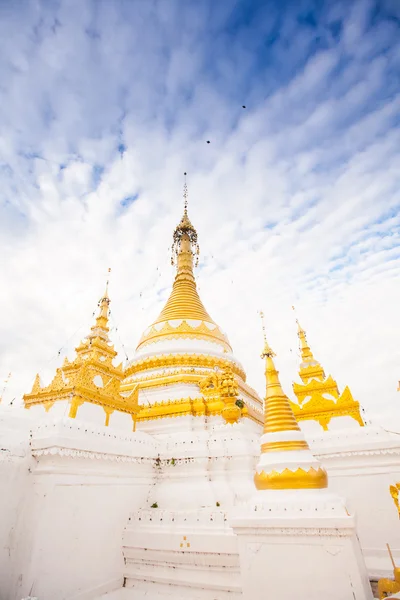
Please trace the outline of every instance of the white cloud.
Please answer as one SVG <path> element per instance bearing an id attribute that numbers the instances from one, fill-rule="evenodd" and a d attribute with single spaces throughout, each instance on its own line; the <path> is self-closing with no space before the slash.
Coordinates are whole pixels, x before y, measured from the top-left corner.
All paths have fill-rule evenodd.
<path id="1" fill-rule="evenodd" d="M 263 309 L 285 388 L 290 393 L 298 364 L 296 330 L 291 307 L 294 303 L 315 355 L 342 387 L 348 383 L 356 397 L 373 412 L 394 404 L 400 371 L 399 342 L 400 259 L 399 244 L 399 91 L 391 76 L 400 58 L 400 45 L 387 18 L 371 24 L 371 6 L 360 1 L 354 14 L 346 17 L 346 5 L 338 4 L 334 15 L 319 13 L 315 27 L 299 22 L 293 13 L 239 19 L 234 10 L 205 3 L 79 3 L 79 12 L 63 2 L 51 12 L 36 2 L 22 15 L 11 3 L 0 22 L 1 57 L 0 140 L 1 289 L 0 378 L 13 373 L 7 392 L 8 400 L 29 390 L 37 370 L 48 380 L 61 360 L 90 328 L 93 311 L 111 266 L 112 322 L 119 326 L 111 335 L 120 351 L 122 339 L 130 357 L 142 332 L 155 317 L 168 295 L 173 276 L 168 253 L 172 232 L 182 212 L 182 171 L 189 171 L 190 215 L 199 232 L 202 260 L 198 275 L 201 296 L 210 314 L 227 332 L 253 386 L 263 392 L 262 338 L 257 310 Z M 341 34 L 334 39 L 329 23 L 345 18 Z"/>

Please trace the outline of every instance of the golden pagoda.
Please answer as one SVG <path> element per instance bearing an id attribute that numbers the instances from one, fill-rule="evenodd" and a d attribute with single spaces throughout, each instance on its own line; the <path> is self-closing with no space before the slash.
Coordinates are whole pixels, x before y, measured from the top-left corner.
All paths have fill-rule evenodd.
<path id="1" fill-rule="evenodd" d="M 264 428 L 261 440 L 261 454 L 254 479 L 257 490 L 284 489 L 319 489 L 326 488 L 328 483 L 327 474 L 317 459 L 313 456 L 293 413 L 290 402 L 283 390 L 279 378 L 279 374 L 275 366 L 273 358 L 275 354 L 267 342 L 264 329 L 264 350 L 261 357 L 265 359 L 266 393 L 264 404 Z"/>
<path id="2" fill-rule="evenodd" d="M 41 386 L 39 375 L 37 373 L 31 392 L 23 396 L 26 409 L 39 405 L 43 405 L 47 413 L 58 401 L 68 401 L 68 417 L 75 418 L 79 412 L 79 408 L 85 403 L 100 405 L 104 410 L 104 424 L 108 426 L 111 413 L 118 411 L 130 414 L 134 420 L 136 412 L 137 399 L 133 393 L 123 396 L 120 392 L 120 386 L 124 376 L 122 365 L 114 366 L 113 360 L 117 354 L 109 339 L 109 332 L 108 321 L 110 300 L 108 294 L 108 284 L 105 292 L 99 303 L 99 313 L 89 335 L 82 341 L 76 349 L 76 357 L 71 363 L 66 357 L 63 365 L 56 370 L 55 376 L 49 385 L 45 387 Z"/>
<path id="3" fill-rule="evenodd" d="M 330 375 L 326 378 L 322 365 L 315 359 L 307 342 L 306 333 L 297 320 L 299 343 L 301 358 L 299 373 L 302 383 L 293 382 L 293 389 L 299 404 L 291 402 L 291 408 L 298 421 L 316 420 L 326 431 L 332 418 L 349 416 L 358 422 L 360 426 L 364 426 L 364 422 L 361 416 L 359 403 L 354 399 L 348 386 L 340 393 L 336 382 Z"/>
<path id="4" fill-rule="evenodd" d="M 231 346 L 227 337 L 207 312 L 198 293 L 194 272 L 199 256 L 198 235 L 188 216 L 187 188 L 185 180 L 184 189 L 184 208 L 183 215 L 173 234 L 172 256 L 171 263 L 176 266 L 176 274 L 170 295 L 160 314 L 144 332 L 137 347 L 135 356 L 126 369 L 122 390 L 138 394 L 139 401 L 137 423 L 168 417 L 197 416 L 221 416 L 226 404 L 232 405 L 231 396 L 225 397 L 221 386 L 224 369 L 229 368 L 237 385 L 237 412 L 234 407 L 230 412 L 229 423 L 236 412 L 236 420 L 244 416 L 260 423 L 262 419 L 262 403 L 256 392 L 246 384 L 246 376 L 242 366 L 233 355 Z"/>

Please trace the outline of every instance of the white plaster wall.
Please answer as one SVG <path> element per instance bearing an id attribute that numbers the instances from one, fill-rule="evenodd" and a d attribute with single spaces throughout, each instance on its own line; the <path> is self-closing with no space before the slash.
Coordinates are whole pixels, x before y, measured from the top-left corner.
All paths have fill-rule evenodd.
<path id="1" fill-rule="evenodd" d="M 167 386 L 162 386 L 151 388 L 143 389 L 139 391 L 139 403 L 145 407 L 153 404 L 156 402 L 166 402 L 169 400 L 178 400 L 190 398 L 193 399 L 202 397 L 198 384 L 187 384 L 175 384 Z"/>
<path id="2" fill-rule="evenodd" d="M 10 575 L 17 556 L 19 540 L 25 538 L 25 528 L 23 524 L 23 519 L 27 496 L 31 497 L 32 491 L 32 476 L 29 470 L 32 467 L 29 454 L 23 457 L 13 456 L 1 449 L 0 454 L 0 479 L 1 483 L 0 504 L 0 600 L 14 599 L 16 582 Z M 18 577 L 23 575 L 19 572 Z"/>
<path id="3" fill-rule="evenodd" d="M 240 562 L 243 590 L 243 600 L 264 600 L 268 599 L 293 600 L 372 600 L 372 593 L 363 571 L 360 571 L 359 558 L 359 551 L 352 539 L 339 537 L 326 539 L 316 536 L 300 535 L 296 536 L 268 535 L 263 536 L 260 528 L 255 527 L 251 534 L 239 535 L 239 546 Z"/>
<path id="4" fill-rule="evenodd" d="M 55 402 L 53 406 L 51 408 L 48 413 L 51 417 L 52 418 L 64 417 L 68 417 L 69 412 L 70 408 L 70 404 L 68 400 L 62 400 L 64 401 L 59 401 Z"/>
<path id="5" fill-rule="evenodd" d="M 400 563 L 400 525 L 397 511 L 389 491 L 389 486 L 400 480 L 400 436 L 386 432 L 380 428 L 367 426 L 331 432 L 326 432 L 315 438 L 308 437 L 311 448 L 324 465 L 328 473 L 330 488 L 346 498 L 349 509 L 356 514 L 357 531 L 371 578 L 387 576 L 393 572 L 385 543 L 390 543 L 395 559 Z"/>
<path id="6" fill-rule="evenodd" d="M 187 510 L 200 509 L 205 507 L 214 508 L 219 504 L 223 510 L 245 500 L 254 492 L 255 453 L 259 443 L 259 438 L 257 434 L 242 423 L 233 426 L 221 423 L 216 418 L 216 425 L 202 431 L 180 432 L 163 436 L 164 446 L 160 453 L 161 462 L 157 469 L 157 480 L 149 495 L 149 505 L 156 501 L 160 508 L 171 510 Z"/>
<path id="7" fill-rule="evenodd" d="M 299 424 L 301 429 L 306 437 L 306 438 L 311 437 L 315 435 L 319 435 L 323 434 L 324 431 L 322 426 L 316 421 L 312 420 L 307 420 L 303 421 L 300 421 Z"/>
<path id="8" fill-rule="evenodd" d="M 131 415 L 129 414 L 118 411 L 115 411 L 110 415 L 109 426 L 110 427 L 127 432 L 133 432 L 133 420 Z"/>
<path id="9" fill-rule="evenodd" d="M 28 409 L 26 409 L 30 414 L 33 418 L 42 418 L 46 416 L 47 414 L 45 408 L 43 404 L 37 404 L 39 405 L 34 405 L 32 406 Z"/>
<path id="10" fill-rule="evenodd" d="M 23 515 L 27 497 L 31 497 L 32 476 L 30 472 L 35 464 L 31 459 L 29 443 L 32 415 L 26 410 L 22 408 L 14 409 L 0 406 L 0 559 L 0 600 L 6 600 L 15 598 L 13 594 L 15 583 L 10 575 L 13 566 L 17 558 L 19 540 L 24 538 L 25 530 L 23 524 Z"/>
<path id="11" fill-rule="evenodd" d="M 348 416 L 341 417 L 335 417 L 329 422 L 328 427 L 328 431 L 339 431 L 343 429 L 356 429 L 360 428 L 360 424 L 354 419 Z"/>
<path id="12" fill-rule="evenodd" d="M 81 406 L 78 407 L 77 413 L 77 417 L 80 421 L 84 421 L 92 424 L 99 425 L 104 425 L 106 417 L 106 414 L 102 406 L 88 402 L 84 402 Z"/>
<path id="13" fill-rule="evenodd" d="M 130 512 L 144 505 L 154 477 L 153 458 L 156 454 L 156 447 L 149 437 L 140 433 L 117 437 L 105 427 L 95 429 L 70 418 L 59 424 L 45 425 L 33 433 L 32 445 L 38 461 L 33 477 L 33 488 L 26 501 L 27 510 L 24 519 L 24 535 L 20 536 L 18 554 L 12 575 L 15 593 L 6 600 L 18 600 L 29 595 L 37 596 L 41 600 L 87 600 L 98 597 L 102 593 L 122 586 L 123 576 L 122 533 Z"/>
<path id="14" fill-rule="evenodd" d="M 357 530 L 364 555 L 371 577 L 380 577 L 389 575 L 392 571 L 392 567 L 386 546 L 388 542 L 396 560 L 400 565 L 400 524 L 397 511 L 389 492 L 389 486 L 400 481 L 400 464 L 391 468 L 386 467 L 378 462 L 374 467 L 367 468 L 349 469 L 343 464 L 344 469 L 333 468 L 326 464 L 328 472 L 330 489 L 346 497 L 349 508 L 356 517 Z"/>
<path id="15" fill-rule="evenodd" d="M 136 353 L 132 362 L 135 362 L 138 358 L 142 359 L 148 356 L 153 356 L 157 354 L 182 353 L 194 353 L 220 355 L 224 355 L 224 345 L 213 342 L 204 339 L 180 337 L 176 339 L 160 339 L 139 349 Z M 231 357 L 230 352 L 227 356 Z"/>
<path id="16" fill-rule="evenodd" d="M 327 490 L 267 490 L 256 492 L 248 504 L 232 510 L 230 523 L 238 537 L 238 542 L 243 591 L 243 600 L 261 600 L 278 598 L 282 600 L 372 600 L 371 590 L 359 543 L 356 536 L 353 516 L 349 516 L 343 499 Z"/>

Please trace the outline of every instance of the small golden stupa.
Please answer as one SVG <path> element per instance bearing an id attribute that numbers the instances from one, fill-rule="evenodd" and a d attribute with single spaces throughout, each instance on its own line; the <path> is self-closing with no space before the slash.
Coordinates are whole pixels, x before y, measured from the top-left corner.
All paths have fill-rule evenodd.
<path id="1" fill-rule="evenodd" d="M 264 324 L 264 349 L 261 357 L 265 359 L 266 393 L 264 404 L 264 428 L 261 440 L 261 455 L 257 467 L 255 477 L 255 484 L 258 490 L 326 488 L 328 479 L 326 472 L 317 459 L 313 456 L 293 413 L 290 401 L 282 389 L 279 378 L 279 374 L 275 366 L 273 358 L 275 354 L 266 340 Z"/>

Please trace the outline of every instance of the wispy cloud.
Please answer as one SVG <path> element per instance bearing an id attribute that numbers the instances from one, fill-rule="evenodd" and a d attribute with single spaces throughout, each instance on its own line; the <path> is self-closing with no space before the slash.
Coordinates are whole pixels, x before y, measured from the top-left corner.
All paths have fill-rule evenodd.
<path id="1" fill-rule="evenodd" d="M 28 390 L 36 370 L 49 377 L 60 360 L 86 332 L 109 266 L 112 270 L 112 314 L 119 331 L 111 333 L 119 349 L 122 341 L 131 356 L 137 340 L 165 301 L 173 275 L 168 256 L 172 230 L 181 214 L 183 170 L 189 173 L 190 215 L 199 233 L 203 260 L 198 273 L 201 294 L 211 315 L 225 328 L 251 381 L 262 393 L 264 382 L 259 354 L 261 338 L 257 309 L 265 310 L 271 345 L 277 349 L 282 378 L 288 392 L 297 367 L 297 345 L 291 305 L 295 304 L 316 355 L 342 386 L 348 383 L 359 400 L 372 411 L 391 402 L 400 375 L 399 328 L 400 87 L 400 14 L 396 3 L 366 1 L 319 3 L 252 3 L 172 2 L 54 2 L 0 3 L 0 251 L 1 299 L 0 376 L 13 372 L 8 398 Z"/>

